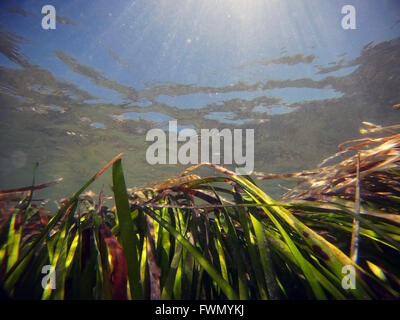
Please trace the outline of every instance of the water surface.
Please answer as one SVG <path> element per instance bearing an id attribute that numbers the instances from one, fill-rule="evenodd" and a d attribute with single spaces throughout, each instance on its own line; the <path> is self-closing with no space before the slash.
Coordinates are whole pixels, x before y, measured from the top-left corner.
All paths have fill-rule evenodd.
<path id="1" fill-rule="evenodd" d="M 343 29 L 341 8 L 348 2 L 312 0 L 303 1 L 275 0 L 131 1 L 46 1 L 56 7 L 57 21 L 55 30 L 42 30 L 41 3 L 33 1 L 2 1 L 0 5 L 0 94 L 0 188 L 9 188 L 31 184 L 33 163 L 38 162 L 37 181 L 43 182 L 63 176 L 63 183 L 40 194 L 44 197 L 62 198 L 76 190 L 98 169 L 120 152 L 124 152 L 123 162 L 128 185 L 135 186 L 163 179 L 182 170 L 180 165 L 148 165 L 144 154 L 149 144 L 145 139 L 146 132 L 153 128 L 166 128 L 169 120 L 176 119 L 180 128 L 251 128 L 255 130 L 255 171 L 280 172 L 312 168 L 337 150 L 337 143 L 360 136 L 359 130 L 362 120 L 384 125 L 399 123 L 400 112 L 391 108 L 400 101 L 400 3 L 396 1 L 352 1 L 356 14 L 356 29 Z M 110 176 L 108 172 L 94 187 L 97 191 L 103 186 L 109 192 Z M 269 188 L 270 193 L 279 194 L 280 188 Z"/>

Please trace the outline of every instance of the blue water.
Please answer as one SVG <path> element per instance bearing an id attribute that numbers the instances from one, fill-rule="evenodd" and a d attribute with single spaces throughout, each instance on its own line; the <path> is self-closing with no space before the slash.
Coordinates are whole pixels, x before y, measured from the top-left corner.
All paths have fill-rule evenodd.
<path id="1" fill-rule="evenodd" d="M 356 29 L 343 29 L 341 8 L 348 2 L 340 0 L 273 1 L 269 0 L 235 1 L 195 0 L 152 1 L 99 0 L 95 2 L 77 0 L 45 2 L 54 6 L 58 19 L 55 30 L 43 30 L 42 25 L 41 3 L 31 0 L 0 2 L 0 135 L 0 189 L 27 185 L 31 182 L 33 163 L 38 162 L 37 180 L 43 182 L 63 176 L 65 182 L 41 195 L 56 198 L 69 195 L 116 154 L 123 152 L 128 185 L 139 185 L 164 179 L 182 170 L 180 165 L 151 166 L 146 162 L 145 153 L 149 144 L 145 139 L 146 133 L 153 128 L 168 130 L 168 121 L 177 120 L 179 131 L 185 128 L 249 128 L 255 130 L 255 170 L 267 172 L 291 171 L 311 168 L 336 151 L 340 142 L 360 136 L 359 128 L 363 120 L 383 125 L 400 122 L 400 113 L 391 107 L 400 102 L 399 86 L 400 82 L 400 1 L 353 0 Z M 110 181 L 107 174 L 93 189 L 109 185 Z"/>

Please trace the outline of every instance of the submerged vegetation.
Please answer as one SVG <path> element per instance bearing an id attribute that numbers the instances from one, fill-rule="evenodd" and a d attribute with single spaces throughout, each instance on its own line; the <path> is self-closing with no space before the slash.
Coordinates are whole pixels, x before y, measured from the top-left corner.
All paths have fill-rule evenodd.
<path id="1" fill-rule="evenodd" d="M 296 173 L 273 175 L 260 174 L 259 179 L 300 179 L 298 185 L 290 190 L 279 202 L 264 193 L 250 176 L 240 176 L 218 165 L 202 164 L 187 169 L 182 174 L 147 188 L 126 189 L 120 154 L 113 159 L 70 198 L 63 199 L 57 212 L 49 212 L 35 201 L 34 190 L 50 186 L 45 184 L 10 190 L 0 191 L 0 285 L 2 296 L 15 299 L 281 299 L 398 299 L 400 295 L 400 219 L 398 214 L 400 206 L 400 125 L 383 128 L 365 122 L 364 134 L 387 134 L 383 137 L 359 139 L 341 144 L 339 153 L 325 161 L 319 169 Z M 113 206 L 106 207 L 107 198 L 102 191 L 98 196 L 85 189 L 112 165 Z M 49 282 L 42 287 L 48 264 L 55 268 L 55 283 Z M 199 176 L 196 172 L 199 166 L 206 166 L 215 171 L 209 176 Z M 346 270 L 354 270 L 355 282 L 349 285 Z M 325 165 L 339 157 L 348 157 L 337 164 Z"/>

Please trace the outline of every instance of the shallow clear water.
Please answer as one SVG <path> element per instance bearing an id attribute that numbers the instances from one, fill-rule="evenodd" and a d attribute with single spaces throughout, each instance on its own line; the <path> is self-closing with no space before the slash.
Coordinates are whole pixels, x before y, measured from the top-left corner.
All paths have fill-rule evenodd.
<path id="1" fill-rule="evenodd" d="M 184 165 L 166 164 L 150 165 L 144 156 L 150 144 L 145 138 L 147 132 L 155 127 L 167 130 L 169 120 L 178 120 L 178 130 L 184 128 L 255 129 L 254 170 L 260 172 L 280 172 L 312 168 L 337 150 L 337 143 L 360 136 L 359 130 L 362 120 L 384 125 L 400 122 L 400 111 L 391 107 L 400 102 L 400 1 L 352 1 L 354 16 L 342 12 L 345 1 L 234 0 L 172 1 L 85 1 L 49 2 L 56 10 L 56 29 L 44 30 L 42 26 L 42 5 L 32 1 L 2 1 L 0 5 L 0 151 L 0 188 L 10 188 L 31 184 L 33 164 L 38 161 L 37 182 L 42 183 L 60 177 L 64 178 L 63 183 L 39 194 L 44 197 L 60 198 L 70 195 L 109 160 L 124 151 L 123 163 L 128 185 L 135 186 L 162 180 L 185 169 Z M 104 185 L 106 192 L 111 181 L 109 171 L 93 188 L 97 190 Z M 267 185 L 269 192 L 278 195 L 281 189 Z M 354 22 L 355 29 L 343 29 L 343 18 L 349 26 Z"/>

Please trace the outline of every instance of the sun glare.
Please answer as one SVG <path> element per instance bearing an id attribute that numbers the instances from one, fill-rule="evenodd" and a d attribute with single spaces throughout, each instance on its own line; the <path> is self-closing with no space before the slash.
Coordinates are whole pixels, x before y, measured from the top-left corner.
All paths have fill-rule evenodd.
<path id="1" fill-rule="evenodd" d="M 239 19 L 242 21 L 250 20 L 261 11 L 258 11 L 263 8 L 265 4 L 265 2 L 258 0 L 249 0 L 251 1 L 245 0 L 217 0 L 217 2 L 222 9 L 228 12 L 228 15 L 233 18 Z"/>

